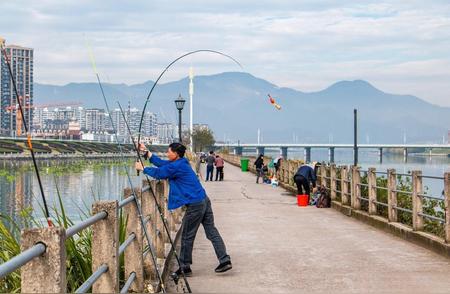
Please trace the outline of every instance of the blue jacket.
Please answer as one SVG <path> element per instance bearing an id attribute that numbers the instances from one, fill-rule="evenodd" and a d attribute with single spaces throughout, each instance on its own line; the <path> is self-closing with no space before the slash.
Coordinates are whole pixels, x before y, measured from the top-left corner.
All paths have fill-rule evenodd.
<path id="1" fill-rule="evenodd" d="M 158 168 L 148 167 L 144 168 L 144 173 L 156 179 L 168 179 L 170 187 L 168 201 L 168 209 L 172 210 L 187 204 L 196 203 L 201 201 L 206 197 L 206 193 L 186 158 L 181 158 L 175 161 L 163 160 L 153 154 L 149 161 Z"/>
<path id="2" fill-rule="evenodd" d="M 314 188 L 316 184 L 316 176 L 313 168 L 307 165 L 302 165 L 298 170 L 294 177 L 299 175 L 304 177 L 308 182 L 312 182 Z"/>

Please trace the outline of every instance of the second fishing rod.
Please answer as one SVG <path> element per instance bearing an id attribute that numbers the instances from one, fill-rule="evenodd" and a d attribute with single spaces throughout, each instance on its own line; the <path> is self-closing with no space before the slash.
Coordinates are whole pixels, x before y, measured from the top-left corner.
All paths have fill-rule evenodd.
<path id="1" fill-rule="evenodd" d="M 176 249 L 175 244 L 171 236 L 168 226 L 166 218 L 164 216 L 163 211 L 154 191 L 151 185 L 150 178 L 144 173 L 150 191 L 161 219 L 170 244 L 172 249 L 173 249 L 173 253 L 178 265 L 181 270 L 183 280 L 189 293 L 192 293 L 190 286 L 187 280 Z M 139 142 L 135 142 L 131 129 L 127 121 L 125 114 L 121 105 L 119 102 L 117 102 L 123 119 L 127 129 L 129 135 L 133 145 L 138 155 L 137 161 L 141 163 L 144 167 L 144 163 L 140 154 L 138 143 Z"/>

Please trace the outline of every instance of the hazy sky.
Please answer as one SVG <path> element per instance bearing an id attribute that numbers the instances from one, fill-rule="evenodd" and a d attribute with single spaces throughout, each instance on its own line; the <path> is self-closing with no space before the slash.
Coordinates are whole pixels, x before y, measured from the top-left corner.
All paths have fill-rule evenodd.
<path id="1" fill-rule="evenodd" d="M 70 82 L 95 81 L 89 62 L 84 34 L 93 47 L 99 70 L 104 80 L 116 83 L 138 83 L 155 79 L 164 66 L 177 56 L 189 50 L 202 49 L 216 49 L 230 54 L 243 64 L 245 71 L 281 86 L 291 87 L 303 91 L 315 91 L 320 90 L 339 80 L 365 79 L 383 91 L 399 94 L 413 94 L 435 104 L 450 106 L 450 1 L 429 0 L 425 1 L 322 1 L 318 0 L 302 1 L 228 1 L 223 0 L 175 1 L 105 1 L 69 0 L 9 1 L 0 0 L 0 35 L 7 39 L 7 43 L 33 47 L 35 51 L 35 81 L 42 83 L 63 84 Z M 203 54 L 187 59 L 173 68 L 163 82 L 181 78 L 187 75 L 189 66 L 193 65 L 197 75 L 240 70 L 227 60 L 216 56 Z"/>

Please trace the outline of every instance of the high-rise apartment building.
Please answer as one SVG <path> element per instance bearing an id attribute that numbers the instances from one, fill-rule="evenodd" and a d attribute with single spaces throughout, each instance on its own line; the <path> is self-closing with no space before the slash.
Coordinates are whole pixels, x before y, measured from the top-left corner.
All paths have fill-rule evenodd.
<path id="1" fill-rule="evenodd" d="M 23 124 L 23 119 L 18 108 L 18 98 L 22 104 L 25 118 L 31 131 L 33 118 L 33 49 L 14 45 L 6 45 L 4 40 L 0 37 L 0 41 L 5 45 L 6 57 L 9 61 L 11 65 L 13 77 L 15 81 L 19 97 L 16 97 L 13 82 L 9 73 L 6 61 L 5 56 L 1 53 L 0 72 L 0 131 L 2 135 L 14 136 L 24 133 Z"/>

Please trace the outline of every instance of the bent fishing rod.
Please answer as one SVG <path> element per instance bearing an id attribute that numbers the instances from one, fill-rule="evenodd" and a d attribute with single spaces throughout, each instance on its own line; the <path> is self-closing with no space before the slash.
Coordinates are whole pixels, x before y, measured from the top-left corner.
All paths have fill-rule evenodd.
<path id="1" fill-rule="evenodd" d="M 145 111 L 148 103 L 155 88 L 159 81 L 169 68 L 178 61 L 188 56 L 195 54 L 204 52 L 209 53 L 217 54 L 225 57 L 232 60 L 235 63 L 242 69 L 243 69 L 242 65 L 234 58 L 231 56 L 226 54 L 219 51 L 207 49 L 201 49 L 197 50 L 191 51 L 180 56 L 175 59 L 170 63 L 166 66 L 166 67 L 160 74 L 154 83 L 152 87 L 147 96 L 146 101 L 144 105 L 140 121 L 138 132 L 138 142 L 140 142 L 140 138 Z"/>
<path id="2" fill-rule="evenodd" d="M 165 233 L 167 234 L 169 242 L 173 251 L 174 256 L 181 271 L 183 280 L 189 293 L 192 293 L 191 289 L 186 277 L 183 269 L 173 240 L 170 234 L 170 231 L 167 224 L 166 219 L 164 216 L 163 211 L 152 188 L 150 178 L 144 173 L 148 186 L 156 206 L 164 227 Z M 132 141 L 133 146 L 137 146 L 132 133 L 121 104 L 117 101 L 120 111 L 126 126 L 128 132 Z M 144 164 L 141 158 L 136 161 L 139 162 L 144 166 Z M 184 293 L 184 288 L 183 291 Z"/>
<path id="3" fill-rule="evenodd" d="M 30 151 L 40 191 L 44 207 L 45 216 L 49 227 L 53 227 L 53 223 L 50 217 L 49 211 L 46 199 L 44 192 L 42 183 L 33 148 L 32 143 L 31 131 L 28 127 L 27 121 L 24 113 L 21 99 L 18 93 L 17 85 L 12 70 L 11 62 L 8 56 L 5 48 L 3 43 L 0 43 L 0 48 L 5 60 L 5 62 L 7 65 L 8 71 L 13 87 L 20 113 L 27 137 L 27 146 Z M 16 108 L 16 117 L 18 114 Z"/>
<path id="4" fill-rule="evenodd" d="M 148 245 L 150 249 L 151 258 L 156 271 L 160 286 L 163 293 L 166 292 L 163 279 L 161 274 L 159 270 L 154 247 L 149 236 L 147 228 L 144 220 L 142 214 L 142 209 L 135 194 L 132 181 L 126 164 L 123 165 L 124 169 L 131 189 L 133 194 L 134 200 L 144 234 L 147 240 Z M 113 121 L 109 105 L 104 92 L 103 86 L 98 73 L 93 53 L 90 47 L 87 45 L 89 52 L 91 60 L 92 67 L 97 79 L 97 82 L 101 91 L 104 103 L 106 107 L 112 128 L 113 128 L 114 136 L 118 146 L 120 155 L 123 162 L 126 163 L 125 158 L 123 154 L 122 144 L 121 144 L 117 134 L 117 129 Z"/>

